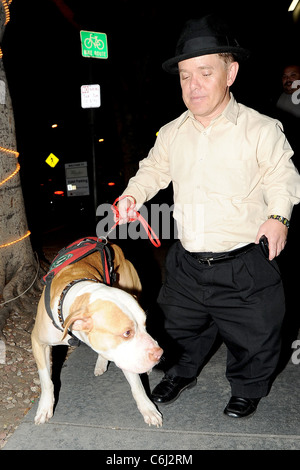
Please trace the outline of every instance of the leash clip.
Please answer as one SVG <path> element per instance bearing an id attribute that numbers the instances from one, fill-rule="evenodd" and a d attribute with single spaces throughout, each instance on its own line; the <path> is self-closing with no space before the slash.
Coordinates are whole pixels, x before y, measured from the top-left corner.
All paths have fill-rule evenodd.
<path id="1" fill-rule="evenodd" d="M 103 243 L 105 245 L 109 244 L 108 243 L 108 238 L 107 240 L 108 235 L 111 231 L 111 230 L 105 235 L 107 236 L 100 237 L 102 238 L 98 237 L 98 241 L 101 243 Z"/>

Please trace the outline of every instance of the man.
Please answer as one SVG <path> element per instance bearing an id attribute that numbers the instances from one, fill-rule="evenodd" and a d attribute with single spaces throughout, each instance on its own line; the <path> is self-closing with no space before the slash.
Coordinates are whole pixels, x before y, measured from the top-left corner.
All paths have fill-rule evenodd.
<path id="1" fill-rule="evenodd" d="M 300 65 L 289 65 L 284 68 L 282 76 L 282 85 L 283 91 L 278 100 L 276 104 L 277 108 L 283 111 L 291 114 L 296 117 L 300 117 Z"/>
<path id="2" fill-rule="evenodd" d="M 119 203 L 120 223 L 128 222 L 134 208 L 139 207 L 172 181 L 174 193 L 174 212 L 180 239 L 170 248 L 166 261 L 166 279 L 159 295 L 158 302 L 164 314 L 166 331 L 177 346 L 176 361 L 167 371 L 161 382 L 152 391 L 152 400 L 159 404 L 172 403 L 186 389 L 195 385 L 197 375 L 204 363 L 219 332 L 228 350 L 226 374 L 232 388 L 232 396 L 223 413 L 231 417 L 240 418 L 253 414 L 261 397 L 266 396 L 277 365 L 280 349 L 280 329 L 284 314 L 284 295 L 280 276 L 275 259 L 285 246 L 292 207 L 300 201 L 300 179 L 290 159 L 293 153 L 283 134 L 280 123 L 236 102 L 229 90 L 237 75 L 240 61 L 248 56 L 248 52 L 239 46 L 226 25 L 213 14 L 198 20 L 191 20 L 185 26 L 178 42 L 175 57 L 165 62 L 162 67 L 169 73 L 179 73 L 183 99 L 188 110 L 160 130 L 154 147 L 141 163 L 137 174 L 132 178 L 123 194 L 128 196 Z M 258 242 L 264 234 L 269 244 L 269 256 L 263 253 Z"/>

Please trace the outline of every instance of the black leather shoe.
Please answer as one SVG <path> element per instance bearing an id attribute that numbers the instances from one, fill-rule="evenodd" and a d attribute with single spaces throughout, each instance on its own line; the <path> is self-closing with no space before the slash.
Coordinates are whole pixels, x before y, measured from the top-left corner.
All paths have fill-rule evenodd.
<path id="1" fill-rule="evenodd" d="M 151 398 L 155 403 L 162 404 L 169 404 L 175 401 L 184 390 L 194 387 L 198 380 L 194 377 L 190 378 L 186 378 L 178 376 L 173 376 L 166 374 L 158 385 L 154 389 L 151 394 Z"/>
<path id="2" fill-rule="evenodd" d="M 237 418 L 243 418 L 252 416 L 255 412 L 257 408 L 260 398 L 247 398 L 232 396 L 224 410 L 224 414 L 230 417 Z"/>

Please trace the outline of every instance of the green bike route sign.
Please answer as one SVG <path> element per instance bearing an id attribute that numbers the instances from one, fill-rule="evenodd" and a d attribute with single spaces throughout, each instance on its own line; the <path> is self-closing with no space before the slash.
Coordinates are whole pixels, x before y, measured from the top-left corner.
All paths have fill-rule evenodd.
<path id="1" fill-rule="evenodd" d="M 108 53 L 107 36 L 105 33 L 101 33 L 88 31 L 80 31 L 81 42 L 82 50 L 82 57 L 96 58 L 107 59 L 108 57 Z"/>

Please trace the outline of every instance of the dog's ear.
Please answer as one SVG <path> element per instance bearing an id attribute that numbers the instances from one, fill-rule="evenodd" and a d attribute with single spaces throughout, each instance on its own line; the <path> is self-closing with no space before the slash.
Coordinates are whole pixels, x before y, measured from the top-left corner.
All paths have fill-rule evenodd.
<path id="1" fill-rule="evenodd" d="M 89 332 L 93 327 L 93 319 L 91 316 L 87 316 L 80 312 L 81 313 L 73 314 L 69 315 L 66 319 L 64 323 L 64 330 L 62 340 L 65 338 L 68 332 L 68 330 L 72 325 L 72 330 L 77 331 L 82 331 Z"/>

